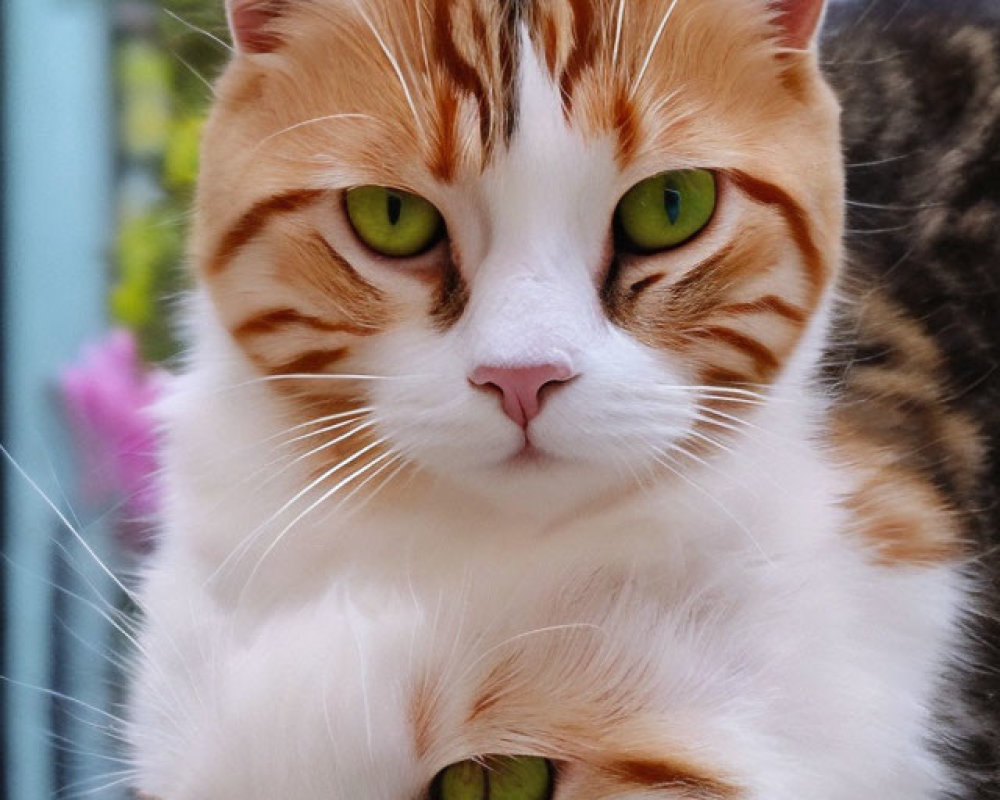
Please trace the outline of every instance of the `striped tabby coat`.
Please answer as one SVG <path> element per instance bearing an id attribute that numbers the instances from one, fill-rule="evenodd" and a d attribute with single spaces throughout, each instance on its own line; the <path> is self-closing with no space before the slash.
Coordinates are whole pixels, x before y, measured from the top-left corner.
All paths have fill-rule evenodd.
<path id="1" fill-rule="evenodd" d="M 987 6 L 939 19 L 920 3 L 836 9 L 820 42 L 821 0 L 228 0 L 235 49 L 207 127 L 191 257 L 200 283 L 189 314 L 193 354 L 161 411 L 167 433 L 164 535 L 141 592 L 146 621 L 133 683 L 129 737 L 138 791 L 161 800 L 450 799 L 437 776 L 453 765 L 512 756 L 545 759 L 549 785 L 536 799 L 639 797 L 769 800 L 917 800 L 997 797 L 997 457 L 989 446 L 998 416 L 1000 34 Z M 710 173 L 714 205 L 698 231 L 675 247 L 638 247 L 629 241 L 623 199 L 654 176 Z M 441 214 L 439 233 L 404 256 L 377 251 L 359 230 L 349 197 L 359 187 L 389 187 L 392 225 L 413 194 Z"/>

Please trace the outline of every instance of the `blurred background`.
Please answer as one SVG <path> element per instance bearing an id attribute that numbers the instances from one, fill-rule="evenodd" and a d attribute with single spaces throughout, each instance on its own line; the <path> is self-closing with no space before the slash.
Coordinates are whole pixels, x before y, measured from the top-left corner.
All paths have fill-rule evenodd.
<path id="1" fill-rule="evenodd" d="M 147 520 L 157 501 L 148 484 L 155 435 L 136 409 L 157 395 L 163 366 L 169 367 L 178 347 L 169 319 L 175 296 L 184 288 L 183 245 L 197 163 L 199 130 L 211 95 L 210 85 L 229 51 L 221 0 L 0 0 L 0 261 L 3 265 L 0 382 L 2 466 L 0 545 L 0 663 L 0 796 L 8 800 L 127 797 L 127 766 L 113 746 L 120 735 L 123 669 L 117 655 L 128 643 L 133 618 L 126 594 L 111 576 L 129 577 L 150 545 Z"/>

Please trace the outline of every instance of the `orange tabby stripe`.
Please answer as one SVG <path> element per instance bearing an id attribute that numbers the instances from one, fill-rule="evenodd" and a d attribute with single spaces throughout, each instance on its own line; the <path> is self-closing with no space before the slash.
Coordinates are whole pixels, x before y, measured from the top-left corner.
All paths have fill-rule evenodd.
<path id="1" fill-rule="evenodd" d="M 419 759 L 427 755 L 433 743 L 434 721 L 437 715 L 438 694 L 429 679 L 424 678 L 418 681 L 411 694 L 411 700 L 408 711 L 408 718 L 413 729 L 415 752 Z"/>
<path id="2" fill-rule="evenodd" d="M 690 291 L 694 292 L 712 271 L 722 266 L 738 251 L 738 241 L 731 241 L 716 252 L 691 268 L 672 288 L 678 296 Z"/>
<path id="3" fill-rule="evenodd" d="M 331 322 L 299 311 L 293 308 L 280 308 L 263 312 L 239 324 L 231 332 L 237 338 L 243 338 L 266 334 L 274 333 L 290 326 L 303 326 L 319 331 L 333 333 L 345 333 L 357 336 L 366 336 L 375 333 L 375 329 L 347 322 Z"/>
<path id="4" fill-rule="evenodd" d="M 565 104 L 566 114 L 571 112 L 573 93 L 577 82 L 584 69 L 596 58 L 597 46 L 596 27 L 594 21 L 591 0 L 569 0 L 573 16 L 573 47 L 568 57 L 566 65 L 560 78 L 560 88 Z"/>
<path id="5" fill-rule="evenodd" d="M 791 322 L 801 325 L 805 323 L 807 317 L 806 312 L 789 303 L 776 295 L 766 295 L 749 302 L 727 304 L 719 307 L 716 313 L 734 315 L 739 315 L 761 313 L 772 313 L 782 317 Z"/>
<path id="6" fill-rule="evenodd" d="M 460 54 L 452 36 L 451 9 L 453 4 L 447 0 L 436 0 L 434 12 L 433 48 L 435 60 L 444 67 L 457 85 L 460 91 L 474 98 L 478 105 L 480 121 L 480 134 L 484 147 L 490 140 L 490 114 L 489 95 L 477 70 Z"/>
<path id="7" fill-rule="evenodd" d="M 720 367 L 712 367 L 705 370 L 702 374 L 702 380 L 706 385 L 715 386 L 727 386 L 750 385 L 754 383 L 752 377 L 736 371 Z M 725 400 L 706 402 L 706 405 L 726 404 Z"/>
<path id="8" fill-rule="evenodd" d="M 625 168 L 634 158 L 639 142 L 639 115 L 626 90 L 622 87 L 615 97 L 614 116 L 614 126 L 617 133 L 616 160 L 620 168 Z"/>
<path id="9" fill-rule="evenodd" d="M 810 305 L 814 306 L 818 303 L 823 288 L 828 277 L 827 269 L 822 256 L 811 235 L 807 215 L 800 205 L 780 187 L 758 179 L 739 171 L 731 171 L 729 175 L 734 184 L 742 191 L 758 203 L 774 206 L 779 208 L 791 230 L 797 246 L 803 257 L 806 270 L 811 286 Z"/>
<path id="10" fill-rule="evenodd" d="M 543 46 L 545 53 L 546 65 L 550 74 L 555 75 L 559 39 L 558 32 L 558 27 L 555 20 L 552 15 L 545 15 L 542 24 Z"/>
<path id="11" fill-rule="evenodd" d="M 437 112 L 438 128 L 437 145 L 434 155 L 429 166 L 432 173 L 437 179 L 444 183 L 450 183 L 454 178 L 457 156 L 457 149 L 456 132 L 459 100 L 456 94 L 449 90 L 439 92 L 437 100 L 438 107 Z"/>
<path id="12" fill-rule="evenodd" d="M 672 789 L 680 789 L 692 792 L 711 800 L 726 800 L 737 797 L 739 793 L 736 787 L 699 767 L 679 760 L 670 759 L 656 760 L 624 757 L 606 764 L 605 769 L 615 777 L 641 788 L 659 790 Z"/>
<path id="13" fill-rule="evenodd" d="M 296 212 L 316 201 L 323 196 L 323 192 L 316 190 L 299 190 L 275 196 L 259 202 L 255 205 L 226 233 L 213 258 L 208 262 L 207 272 L 210 276 L 218 274 L 226 268 L 231 260 L 242 248 L 259 235 L 274 215 Z"/>
<path id="14" fill-rule="evenodd" d="M 318 373 L 344 358 L 349 352 L 349 348 L 336 348 L 334 349 L 320 349 L 308 351 L 287 362 L 278 366 L 268 368 L 270 375 L 285 375 L 311 373 Z"/>
<path id="15" fill-rule="evenodd" d="M 466 723 L 471 723 L 489 713 L 509 692 L 518 668 L 517 655 L 509 655 L 493 667 L 484 681 L 481 689 L 466 718 Z"/>
<path id="16" fill-rule="evenodd" d="M 691 331 L 688 335 L 692 337 L 709 339 L 722 342 L 743 353 L 753 360 L 756 369 L 765 377 L 780 366 L 779 360 L 770 349 L 756 339 L 725 326 L 717 325 Z"/>

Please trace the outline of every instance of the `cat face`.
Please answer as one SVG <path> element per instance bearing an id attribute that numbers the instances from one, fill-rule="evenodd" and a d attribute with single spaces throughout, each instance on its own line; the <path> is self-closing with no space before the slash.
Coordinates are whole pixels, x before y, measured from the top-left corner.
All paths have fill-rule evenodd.
<path id="1" fill-rule="evenodd" d="M 789 365 L 822 306 L 838 261 L 842 197 L 836 107 L 807 48 L 821 4 L 730 0 L 552 0 L 530 3 L 309 0 L 281 3 L 233 2 L 230 16 L 241 50 L 223 78 L 204 146 L 195 259 L 222 321 L 247 357 L 303 418 L 358 412 L 338 443 L 316 454 L 320 467 L 349 458 L 388 466 L 400 459 L 489 492 L 570 492 L 650 472 L 674 471 L 730 433 L 770 384 L 800 378 Z"/>

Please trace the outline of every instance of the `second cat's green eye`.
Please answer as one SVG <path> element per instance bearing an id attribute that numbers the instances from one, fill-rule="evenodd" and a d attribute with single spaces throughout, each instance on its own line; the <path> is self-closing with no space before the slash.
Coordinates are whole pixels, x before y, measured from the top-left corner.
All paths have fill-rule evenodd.
<path id="1" fill-rule="evenodd" d="M 650 253 L 673 248 L 689 240 L 704 228 L 712 218 L 716 205 L 716 180 L 712 171 L 701 169 L 664 172 L 642 181 L 631 188 L 619 201 L 616 211 L 616 226 L 619 237 L 626 249 L 643 253 Z"/>
<path id="2" fill-rule="evenodd" d="M 492 756 L 482 760 L 467 760 L 448 766 L 439 773 L 431 786 L 430 800 L 549 800 L 554 785 L 552 765 L 547 759 L 530 756 Z"/>
<path id="3" fill-rule="evenodd" d="M 443 237 L 445 228 L 442 216 L 435 206 L 420 196 L 400 190 L 378 186 L 362 186 L 348 190 L 345 195 L 345 205 L 348 218 L 356 234 L 366 245 L 379 254 L 396 258 L 411 257 L 426 251 Z"/>

